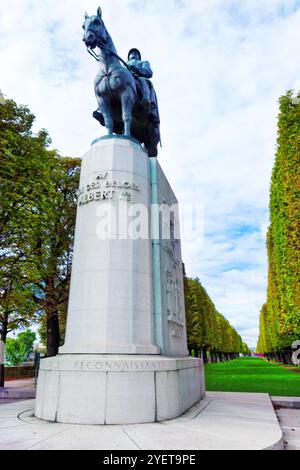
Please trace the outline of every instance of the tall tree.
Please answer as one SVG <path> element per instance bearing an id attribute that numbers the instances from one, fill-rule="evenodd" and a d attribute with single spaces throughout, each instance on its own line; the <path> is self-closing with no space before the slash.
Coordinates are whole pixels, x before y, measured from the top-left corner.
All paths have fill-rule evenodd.
<path id="1" fill-rule="evenodd" d="M 30 322 L 42 316 L 47 326 L 47 352 L 49 356 L 57 354 L 60 338 L 60 330 L 64 329 L 72 256 L 77 194 L 79 180 L 80 160 L 60 157 L 57 152 L 48 150 L 50 140 L 46 131 L 42 129 L 36 136 L 32 132 L 34 117 L 27 107 L 19 106 L 13 101 L 3 99 L 0 104 L 0 315 L 1 335 L 4 341 L 8 332 L 21 326 L 29 326 Z"/>
<path id="2" fill-rule="evenodd" d="M 293 92 L 289 91 L 280 100 L 280 111 L 278 119 L 278 141 L 276 157 L 272 176 L 270 196 L 270 218 L 271 222 L 267 238 L 269 269 L 267 300 L 266 308 L 261 312 L 260 335 L 258 347 L 259 351 L 266 353 L 276 354 L 278 359 L 285 359 L 285 352 L 291 357 L 291 346 L 294 341 L 299 339 L 300 331 L 300 94 L 297 99 L 293 98 Z"/>
<path id="3" fill-rule="evenodd" d="M 77 201 L 77 193 L 79 184 L 80 166 L 80 159 L 62 158 L 57 157 L 55 169 L 53 173 L 53 190 L 48 200 L 48 206 L 45 212 L 44 222 L 39 228 L 35 242 L 34 252 L 35 254 L 34 261 L 41 275 L 37 284 L 40 290 L 39 303 L 44 314 L 41 332 L 46 333 L 47 351 L 48 356 L 57 355 L 59 346 L 63 340 L 65 327 L 70 280 L 72 261 L 73 247 Z"/>
<path id="4" fill-rule="evenodd" d="M 41 131 L 36 137 L 31 132 L 34 117 L 26 106 L 17 106 L 15 101 L 3 99 L 0 102 L 0 315 L 1 337 L 4 343 L 8 332 L 21 326 L 27 326 L 36 313 L 32 283 L 36 278 L 36 269 L 29 254 L 37 217 L 35 208 L 48 170 L 47 152 L 45 148 L 48 142 L 45 131 Z"/>

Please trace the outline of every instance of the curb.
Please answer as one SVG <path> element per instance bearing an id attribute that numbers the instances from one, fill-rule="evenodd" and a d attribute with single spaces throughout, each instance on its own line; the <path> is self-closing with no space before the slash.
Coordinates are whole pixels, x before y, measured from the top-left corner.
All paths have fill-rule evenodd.
<path id="1" fill-rule="evenodd" d="M 272 395 L 271 400 L 274 406 L 281 408 L 300 409 L 300 397 L 273 397 Z"/>

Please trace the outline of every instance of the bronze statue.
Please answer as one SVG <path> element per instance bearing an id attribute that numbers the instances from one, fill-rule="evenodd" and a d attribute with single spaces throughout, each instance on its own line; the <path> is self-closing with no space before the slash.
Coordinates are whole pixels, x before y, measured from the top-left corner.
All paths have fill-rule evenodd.
<path id="1" fill-rule="evenodd" d="M 142 96 L 141 105 L 148 110 L 151 111 L 151 94 L 149 80 L 153 75 L 149 61 L 142 61 L 141 53 L 138 49 L 134 48 L 129 51 L 128 56 L 128 65 L 139 85 L 141 92 Z"/>
<path id="2" fill-rule="evenodd" d="M 145 145 L 150 157 L 156 157 L 158 153 L 157 148 L 160 138 L 160 122 L 157 98 L 154 88 L 149 79 L 153 74 L 149 62 L 141 60 L 141 53 L 136 49 L 132 49 L 128 56 L 128 63 L 124 62 L 118 55 L 115 47 L 102 19 L 102 11 L 99 7 L 95 16 L 85 15 L 85 21 L 83 26 L 84 32 L 83 40 L 87 47 L 89 53 L 99 62 L 100 70 L 95 81 L 95 91 L 98 103 L 98 109 L 94 112 L 94 116 L 107 130 L 108 134 L 123 134 L 128 137 L 133 137 Z M 99 48 L 98 55 L 93 49 Z"/>

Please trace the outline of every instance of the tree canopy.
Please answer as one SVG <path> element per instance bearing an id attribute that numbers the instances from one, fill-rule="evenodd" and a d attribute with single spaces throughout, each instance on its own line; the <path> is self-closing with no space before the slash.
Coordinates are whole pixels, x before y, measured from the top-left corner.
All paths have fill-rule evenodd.
<path id="1" fill-rule="evenodd" d="M 268 259 L 269 265 L 267 301 L 260 312 L 260 334 L 256 351 L 263 353 L 279 352 L 291 348 L 292 342 L 300 339 L 300 95 L 295 99 L 292 91 L 288 91 L 285 95 L 280 98 L 280 111 L 278 119 L 278 141 L 276 157 L 272 177 L 270 195 L 270 225 L 267 238 Z"/>
<path id="2" fill-rule="evenodd" d="M 17 338 L 8 338 L 6 342 L 6 349 L 5 353 L 6 357 L 8 363 L 13 366 L 17 366 L 21 364 L 27 359 L 29 354 L 33 351 L 33 345 L 36 338 L 36 334 L 30 330 L 26 330 L 18 334 Z"/>
<path id="3" fill-rule="evenodd" d="M 32 130 L 35 117 L 26 106 L 18 105 L 12 100 L 1 98 L 0 103 L 0 319 L 1 337 L 4 342 L 8 333 L 17 328 L 29 326 L 31 322 L 45 320 L 48 330 L 47 338 L 49 355 L 56 354 L 60 340 L 59 327 L 59 319 L 63 330 L 65 321 L 72 255 L 78 183 L 79 185 L 80 159 L 63 158 L 56 151 L 48 149 L 50 140 L 46 131 L 42 130 L 35 135 Z"/>

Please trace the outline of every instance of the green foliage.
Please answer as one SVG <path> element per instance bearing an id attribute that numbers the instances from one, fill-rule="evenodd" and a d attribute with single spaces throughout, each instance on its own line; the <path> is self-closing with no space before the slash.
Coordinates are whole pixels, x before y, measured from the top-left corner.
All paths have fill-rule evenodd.
<path id="1" fill-rule="evenodd" d="M 36 334 L 30 330 L 25 331 L 18 334 L 17 338 L 8 338 L 6 342 L 5 354 L 8 364 L 12 366 L 18 366 L 22 364 L 33 350 L 33 345 L 36 338 Z"/>
<path id="2" fill-rule="evenodd" d="M 26 350 L 26 345 L 16 339 L 8 338 L 6 342 L 6 351 L 5 351 L 7 363 L 12 366 L 18 366 L 22 364 L 25 360 L 27 355 Z"/>
<path id="3" fill-rule="evenodd" d="M 45 212 L 46 218 L 44 225 L 40 225 L 36 234 L 34 251 L 36 255 L 35 262 L 41 277 L 38 286 L 40 290 L 39 304 L 43 310 L 41 331 L 43 338 L 47 337 L 48 355 L 56 355 L 59 344 L 63 342 L 66 322 L 67 307 L 71 272 L 77 201 L 77 192 L 79 184 L 80 166 L 81 161 L 77 159 L 65 158 L 56 158 L 56 167 L 52 175 L 54 190 L 48 200 L 48 206 Z M 52 341 L 50 337 L 52 331 L 55 336 Z"/>
<path id="4" fill-rule="evenodd" d="M 260 315 L 260 321 L 259 325 L 260 329 L 260 333 L 258 343 L 256 348 L 257 352 L 262 354 L 271 350 L 270 341 L 270 339 L 268 333 L 268 328 L 267 319 L 268 315 L 267 314 L 267 304 L 264 304 L 261 310 Z"/>
<path id="5" fill-rule="evenodd" d="M 4 342 L 8 333 L 19 327 L 27 327 L 34 321 L 44 321 L 48 343 L 57 349 L 59 341 L 59 330 L 64 333 L 67 299 L 70 279 L 77 196 L 76 192 L 79 184 L 80 160 L 60 157 L 57 152 L 48 150 L 50 140 L 46 131 L 42 129 L 36 136 L 32 132 L 34 117 L 26 106 L 18 106 L 14 101 L 1 98 L 0 103 L 0 321 L 1 337 Z"/>
<path id="6" fill-rule="evenodd" d="M 7 333 L 17 328 L 28 326 L 37 314 L 32 292 L 32 281 L 36 279 L 36 270 L 30 254 L 30 242 L 34 237 L 34 229 L 38 223 L 37 216 L 38 211 L 37 204 L 45 176 L 48 170 L 47 152 L 45 148 L 48 142 L 45 131 L 41 131 L 37 136 L 32 136 L 31 129 L 34 118 L 27 107 L 17 106 L 15 101 L 3 99 L 0 102 L 0 314 L 1 336 L 5 342 Z"/>
<path id="7" fill-rule="evenodd" d="M 262 353 L 269 353 L 275 351 L 280 351 L 291 347 L 292 343 L 300 338 L 300 105 L 293 100 L 293 93 L 290 91 L 280 98 L 280 111 L 278 121 L 278 147 L 272 177 L 270 196 L 270 215 L 271 223 L 268 234 L 267 241 L 269 268 L 267 304 L 261 312 L 260 325 L 260 336 L 257 349 Z"/>
<path id="8" fill-rule="evenodd" d="M 245 356 L 251 356 L 252 354 L 251 350 L 250 349 L 247 344 L 243 342 L 242 345 L 242 354 Z"/>
<path id="9" fill-rule="evenodd" d="M 17 338 L 19 342 L 25 345 L 26 350 L 26 354 L 31 354 L 29 353 L 33 352 L 34 341 L 36 340 L 36 335 L 33 331 L 29 330 L 26 330 L 18 334 Z"/>
<path id="10" fill-rule="evenodd" d="M 188 343 L 191 348 L 196 347 L 200 349 L 206 348 L 211 351 L 215 351 L 227 353 L 233 353 L 237 354 L 243 352 L 243 346 L 242 339 L 224 316 L 217 312 L 215 306 L 204 288 L 198 279 L 190 279 L 185 276 L 184 280 L 185 294 L 185 303 L 187 323 L 187 329 Z"/>

